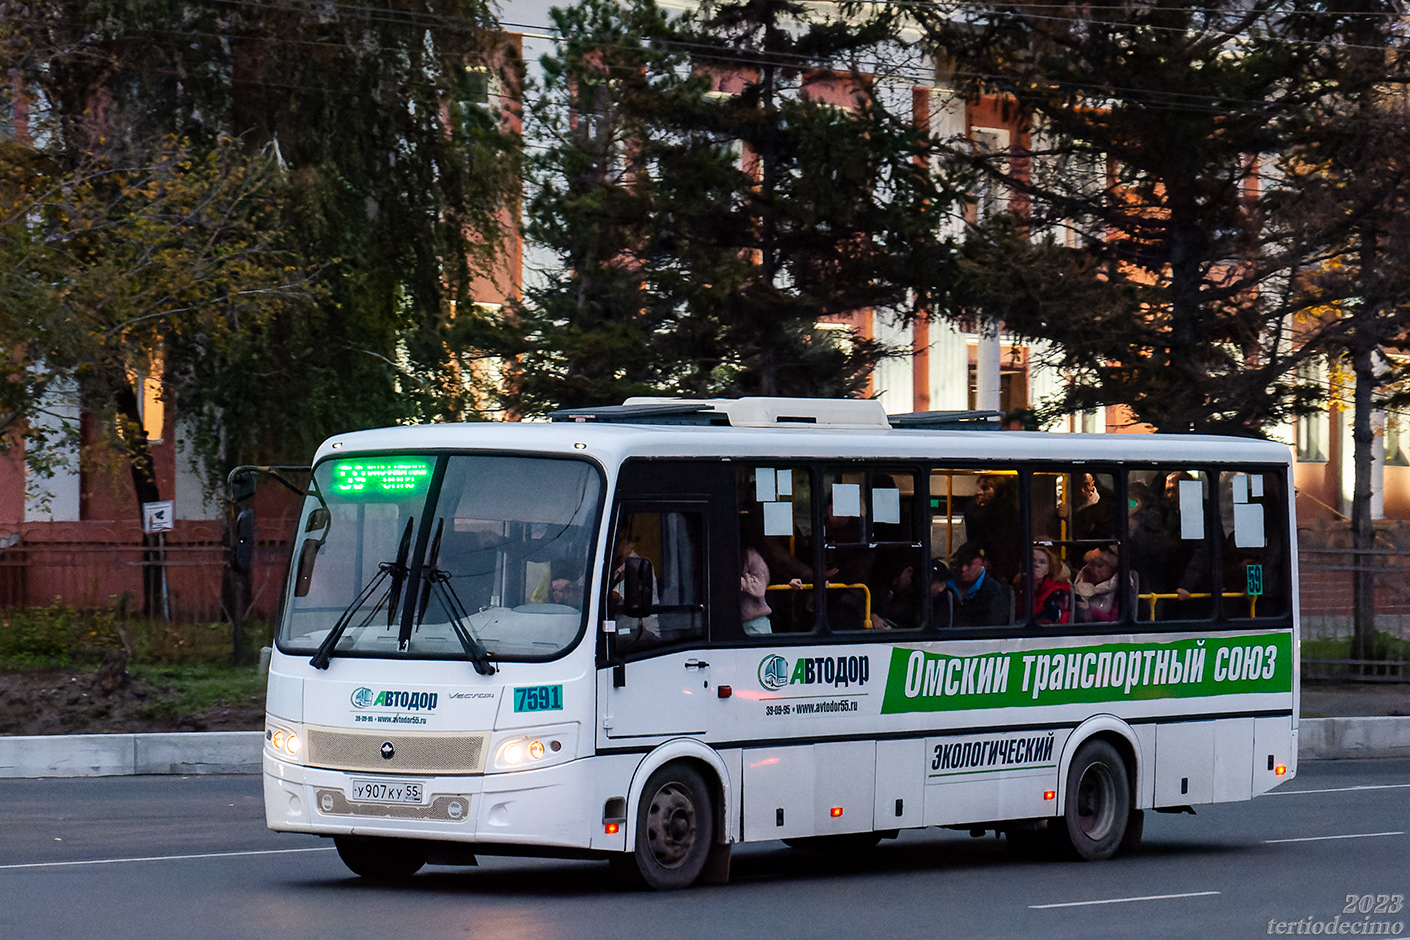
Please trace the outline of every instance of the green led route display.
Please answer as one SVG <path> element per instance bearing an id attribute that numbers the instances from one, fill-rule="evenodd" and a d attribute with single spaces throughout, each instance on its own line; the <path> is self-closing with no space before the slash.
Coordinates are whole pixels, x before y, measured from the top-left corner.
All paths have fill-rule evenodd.
<path id="1" fill-rule="evenodd" d="M 412 497 L 424 492 L 431 478 L 433 462 L 430 458 L 362 458 L 341 460 L 333 465 L 329 489 L 334 496 L 342 498 L 377 499 L 396 499 Z"/>

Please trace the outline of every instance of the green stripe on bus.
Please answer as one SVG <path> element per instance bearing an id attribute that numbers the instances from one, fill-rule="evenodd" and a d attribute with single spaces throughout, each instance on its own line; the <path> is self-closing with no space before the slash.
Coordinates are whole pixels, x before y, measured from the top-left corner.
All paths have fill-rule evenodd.
<path id="1" fill-rule="evenodd" d="M 1291 634 L 1280 632 L 1253 636 L 1210 637 L 1163 643 L 1120 643 L 1001 652 L 961 657 L 902 647 L 892 649 L 882 709 L 882 714 L 1083 703 L 1134 701 L 1256 693 L 1289 693 L 1292 688 Z"/>

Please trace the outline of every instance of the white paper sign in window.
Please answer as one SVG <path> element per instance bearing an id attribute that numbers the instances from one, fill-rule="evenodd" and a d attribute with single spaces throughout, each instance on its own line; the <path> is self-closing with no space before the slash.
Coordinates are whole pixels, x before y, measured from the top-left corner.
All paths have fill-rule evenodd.
<path id="1" fill-rule="evenodd" d="M 774 501 L 777 497 L 775 481 L 777 476 L 772 468 L 759 468 L 755 470 L 756 493 L 756 500 L 765 503 Z"/>
<path id="2" fill-rule="evenodd" d="M 900 490 L 893 488 L 872 489 L 873 522 L 877 524 L 897 524 L 901 523 L 900 508 Z"/>
<path id="3" fill-rule="evenodd" d="M 1266 544 L 1263 505 L 1256 503 L 1234 504 L 1234 536 L 1235 546 L 1239 548 L 1264 548 Z"/>
<path id="4" fill-rule="evenodd" d="M 832 514 L 837 517 L 857 517 L 861 515 L 861 486 L 857 484 L 835 483 L 832 488 Z"/>
<path id="5" fill-rule="evenodd" d="M 1262 474 L 1256 474 L 1249 477 L 1250 493 L 1251 498 L 1262 498 L 1264 490 L 1264 482 Z"/>
<path id="6" fill-rule="evenodd" d="M 1243 474 L 1234 474 L 1232 478 L 1232 500 L 1234 504 L 1248 503 L 1248 477 Z"/>
<path id="7" fill-rule="evenodd" d="M 1181 540 L 1199 540 L 1204 538 L 1205 532 L 1202 483 L 1197 480 L 1179 480 L 1178 490 Z"/>
<path id="8" fill-rule="evenodd" d="M 792 520 L 792 502 L 764 502 L 763 506 L 764 516 L 764 535 L 769 536 L 789 536 L 793 535 Z"/>
<path id="9" fill-rule="evenodd" d="M 787 497 L 791 497 L 793 493 L 792 480 L 792 470 L 782 469 L 777 471 L 777 491 L 780 498 Z"/>

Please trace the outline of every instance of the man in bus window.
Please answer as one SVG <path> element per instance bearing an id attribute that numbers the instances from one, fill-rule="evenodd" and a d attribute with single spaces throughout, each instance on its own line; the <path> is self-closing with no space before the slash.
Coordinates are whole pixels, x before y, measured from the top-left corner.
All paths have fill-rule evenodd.
<path id="1" fill-rule="evenodd" d="M 952 557 L 951 574 L 947 587 L 954 595 L 953 626 L 977 626 L 1008 624 L 1011 605 L 1010 592 L 1001 579 L 988 573 L 989 560 L 984 549 L 973 542 L 966 542 L 958 548 Z"/>

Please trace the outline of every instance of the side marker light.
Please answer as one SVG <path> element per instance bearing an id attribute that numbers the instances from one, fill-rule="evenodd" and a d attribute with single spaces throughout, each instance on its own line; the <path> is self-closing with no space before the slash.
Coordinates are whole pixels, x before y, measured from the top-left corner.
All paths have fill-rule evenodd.
<path id="1" fill-rule="evenodd" d="M 1286 774 L 1287 770 L 1286 766 L 1282 765 L 1275 766 L 1274 772 L 1276 776 L 1282 776 Z"/>
<path id="2" fill-rule="evenodd" d="M 606 823 L 604 826 L 604 832 L 608 835 L 614 835 L 618 833 L 620 829 L 619 823 Z"/>
<path id="3" fill-rule="evenodd" d="M 1048 791 L 1044 791 L 1043 798 L 1046 801 L 1054 800 L 1056 795 L 1055 791 L 1051 790 L 1046 790 Z"/>
<path id="4" fill-rule="evenodd" d="M 843 816 L 843 808 L 839 806 L 831 807 L 830 813 L 831 817 L 835 818 Z"/>

